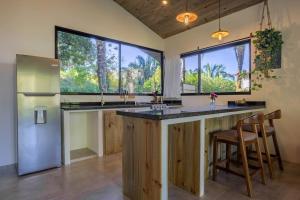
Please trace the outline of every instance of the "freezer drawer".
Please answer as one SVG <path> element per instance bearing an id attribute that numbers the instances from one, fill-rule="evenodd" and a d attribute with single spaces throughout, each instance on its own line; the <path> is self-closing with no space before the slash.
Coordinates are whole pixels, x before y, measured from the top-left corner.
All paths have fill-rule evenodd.
<path id="1" fill-rule="evenodd" d="M 60 103 L 60 94 L 53 94 L 37 96 L 18 93 L 17 97 L 18 99 L 18 171 L 19 175 L 25 174 L 61 166 L 61 136 L 60 113 L 59 105 Z"/>
<path id="2" fill-rule="evenodd" d="M 55 59 L 23 55 L 17 55 L 17 92 L 20 93 L 26 92 L 37 93 L 49 92 L 52 93 L 60 93 L 60 74 L 59 61 Z"/>

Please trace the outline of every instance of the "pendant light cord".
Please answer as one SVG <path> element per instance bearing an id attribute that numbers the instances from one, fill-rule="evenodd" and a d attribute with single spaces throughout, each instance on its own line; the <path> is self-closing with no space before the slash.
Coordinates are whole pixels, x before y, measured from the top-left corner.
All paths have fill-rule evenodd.
<path id="1" fill-rule="evenodd" d="M 188 10 L 188 0 L 186 0 L 186 4 L 185 9 L 186 7 L 186 13 Z"/>
<path id="2" fill-rule="evenodd" d="M 221 30 L 221 0 L 219 0 L 219 30 Z"/>

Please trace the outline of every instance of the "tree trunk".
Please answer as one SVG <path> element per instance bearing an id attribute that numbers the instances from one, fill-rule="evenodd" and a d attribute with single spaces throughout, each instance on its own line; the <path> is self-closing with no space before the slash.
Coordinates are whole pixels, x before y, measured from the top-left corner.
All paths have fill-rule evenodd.
<path id="1" fill-rule="evenodd" d="M 106 61 L 106 49 L 105 42 L 103 41 L 97 40 L 97 64 L 98 68 L 97 72 L 99 85 L 101 93 L 102 91 L 107 93 L 107 81 L 106 72 L 107 68 Z"/>
<path id="2" fill-rule="evenodd" d="M 242 73 L 242 69 L 244 60 L 245 46 L 243 45 L 239 45 L 241 46 L 236 46 L 235 49 L 235 53 L 238 65 L 238 74 L 240 75 Z M 238 78 L 237 81 L 237 88 L 240 89 L 241 89 L 242 85 L 242 80 L 239 76 Z"/>

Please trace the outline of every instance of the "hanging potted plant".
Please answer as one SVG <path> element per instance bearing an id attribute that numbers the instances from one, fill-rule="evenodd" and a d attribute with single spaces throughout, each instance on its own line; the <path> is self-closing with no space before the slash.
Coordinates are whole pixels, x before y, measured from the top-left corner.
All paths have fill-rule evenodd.
<path id="1" fill-rule="evenodd" d="M 275 30 L 272 26 L 268 4 L 267 0 L 264 2 L 263 13 L 262 18 L 260 26 L 260 30 L 255 33 L 253 41 L 256 50 L 255 53 L 254 64 L 255 62 L 255 69 L 251 72 L 256 76 L 252 81 L 252 89 L 255 90 L 262 88 L 262 81 L 265 79 L 274 79 L 279 78 L 273 74 L 273 69 L 280 68 L 281 66 L 281 50 L 283 42 L 282 37 L 282 32 Z M 262 30 L 263 22 L 265 17 L 264 14 L 265 8 L 267 8 L 268 26 L 266 29 Z"/>

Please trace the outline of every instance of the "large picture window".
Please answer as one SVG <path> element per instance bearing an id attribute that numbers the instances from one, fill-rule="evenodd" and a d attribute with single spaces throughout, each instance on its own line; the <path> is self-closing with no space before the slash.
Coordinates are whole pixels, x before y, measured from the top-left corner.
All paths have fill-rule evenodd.
<path id="1" fill-rule="evenodd" d="M 60 59 L 61 71 L 61 94 L 98 94 L 102 92 L 105 94 L 120 94 L 125 90 L 132 94 L 141 95 L 146 95 L 151 94 L 156 91 L 162 95 L 162 75 L 163 73 L 162 68 L 163 52 L 161 51 L 122 42 L 72 30 L 59 27 L 56 27 L 56 58 Z"/>
<path id="2" fill-rule="evenodd" d="M 152 93 L 153 91 L 157 91 L 161 94 L 161 53 L 147 50 L 127 45 L 121 45 L 121 50 L 122 54 L 121 61 L 121 75 L 122 83 L 121 88 L 130 91 L 134 93 Z"/>
<path id="3" fill-rule="evenodd" d="M 216 92 L 220 94 L 249 94 L 251 90 L 250 86 L 251 84 L 251 78 L 250 73 L 251 69 L 251 53 L 250 40 L 245 40 L 219 46 L 203 49 L 196 52 L 184 54 L 182 56 L 182 94 L 208 94 L 212 92 Z"/>

